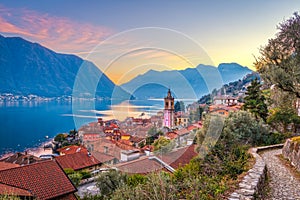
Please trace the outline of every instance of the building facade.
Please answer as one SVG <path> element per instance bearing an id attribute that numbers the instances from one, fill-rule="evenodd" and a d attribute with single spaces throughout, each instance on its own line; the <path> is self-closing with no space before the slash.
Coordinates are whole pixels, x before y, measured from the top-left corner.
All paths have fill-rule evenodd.
<path id="1" fill-rule="evenodd" d="M 170 128 L 172 128 L 174 125 L 174 98 L 171 94 L 170 88 L 168 91 L 167 97 L 164 98 L 164 126 Z"/>

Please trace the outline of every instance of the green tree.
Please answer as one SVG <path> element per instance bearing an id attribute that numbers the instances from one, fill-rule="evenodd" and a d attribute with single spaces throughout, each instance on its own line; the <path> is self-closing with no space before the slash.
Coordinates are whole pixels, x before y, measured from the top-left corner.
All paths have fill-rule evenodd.
<path id="1" fill-rule="evenodd" d="M 0 198 L 0 200 L 21 200 L 21 198 L 12 194 L 11 195 L 9 194 L 4 194 L 2 195 L 1 193 Z"/>
<path id="2" fill-rule="evenodd" d="M 178 199 L 177 194 L 178 192 L 176 186 L 172 181 L 172 177 L 169 173 L 161 172 L 159 173 L 155 173 L 147 175 L 145 183 L 137 185 L 136 187 L 131 187 L 127 185 L 124 186 L 117 189 L 112 196 L 111 199 L 115 200 L 124 199 L 128 199 L 135 200 L 133 199 L 144 200 L 148 200 L 152 199 L 157 200 L 173 200 Z"/>
<path id="3" fill-rule="evenodd" d="M 148 136 L 155 136 L 157 133 L 157 128 L 154 126 L 150 128 L 147 133 Z"/>
<path id="4" fill-rule="evenodd" d="M 102 196 L 109 197 L 115 190 L 124 186 L 126 182 L 127 178 L 127 175 L 115 170 L 110 170 L 110 171 L 103 173 L 101 173 L 98 177 L 96 185 L 99 189 Z"/>
<path id="5" fill-rule="evenodd" d="M 74 128 L 74 129 L 69 131 L 69 135 L 72 136 L 73 136 L 77 135 L 78 131 Z"/>
<path id="6" fill-rule="evenodd" d="M 82 175 L 82 179 L 87 179 L 92 177 L 92 175 L 90 171 L 86 170 L 81 170 L 80 173 Z"/>
<path id="7" fill-rule="evenodd" d="M 127 185 L 135 187 L 139 185 L 140 184 L 145 184 L 147 180 L 147 177 L 143 175 L 137 174 L 133 174 L 129 176 L 128 177 L 126 183 Z"/>
<path id="8" fill-rule="evenodd" d="M 75 173 L 75 171 L 71 168 L 66 168 L 65 167 L 64 172 L 68 175 Z"/>
<path id="9" fill-rule="evenodd" d="M 300 117 L 296 114 L 295 110 L 287 107 L 288 108 L 275 108 L 271 110 L 271 114 L 268 118 L 268 122 L 272 127 L 278 131 L 285 133 L 293 131 L 294 132 L 296 132 L 296 125 L 299 124 L 300 124 Z M 288 130 L 288 128 L 290 125 L 292 129 Z"/>
<path id="10" fill-rule="evenodd" d="M 167 149 L 170 145 L 171 144 L 171 140 L 168 139 L 164 137 L 159 137 L 158 139 L 154 141 L 153 145 L 154 147 L 154 151 L 163 150 L 163 151 L 166 150 L 167 150 Z"/>
<path id="11" fill-rule="evenodd" d="M 174 106 L 174 108 L 175 112 L 182 111 L 184 112 L 185 110 L 185 105 L 183 101 L 178 101 L 180 102 L 177 101 Z"/>
<path id="12" fill-rule="evenodd" d="M 74 172 L 76 173 L 70 174 L 68 176 L 75 186 L 79 186 L 80 182 L 82 179 L 82 174 L 78 172 Z"/>
<path id="13" fill-rule="evenodd" d="M 270 86 L 275 84 L 280 90 L 285 91 L 290 93 L 300 99 L 300 67 L 299 69 L 300 61 L 300 17 L 298 13 L 294 13 L 292 17 L 279 24 L 278 28 L 279 32 L 277 33 L 275 38 L 269 40 L 267 45 L 260 48 L 260 57 L 256 58 L 255 66 L 265 82 Z"/>
<path id="14" fill-rule="evenodd" d="M 226 135 L 231 135 L 233 138 L 235 143 L 238 142 L 242 144 L 255 145 L 262 145 L 268 143 L 268 137 L 270 137 L 270 132 L 267 125 L 260 119 L 261 120 L 256 120 L 256 118 L 250 113 L 246 111 L 240 111 L 236 112 L 231 112 L 227 119 L 226 117 L 224 128 L 223 131 Z"/>
<path id="15" fill-rule="evenodd" d="M 55 136 L 54 141 L 59 142 L 63 142 L 64 141 L 66 137 L 65 134 L 61 133 L 59 133 L 59 134 Z"/>
<path id="16" fill-rule="evenodd" d="M 204 108 L 203 107 L 199 107 L 195 110 L 197 111 L 191 111 L 189 115 L 189 118 L 190 122 L 194 122 L 198 121 L 202 119 L 202 115 L 204 111 Z"/>
<path id="17" fill-rule="evenodd" d="M 214 146 L 218 140 L 220 135 L 221 135 L 224 124 L 224 118 L 218 115 L 206 115 L 205 119 L 204 120 L 202 129 L 200 129 L 197 133 L 197 145 L 198 143 L 197 151 L 198 149 L 200 155 L 202 156 L 207 154 Z"/>
<path id="18" fill-rule="evenodd" d="M 265 101 L 266 100 L 260 89 L 261 86 L 259 81 L 256 79 L 252 81 L 250 86 L 248 86 L 246 94 L 247 95 L 244 99 L 244 102 L 243 109 L 253 113 L 256 118 L 256 119 L 260 118 L 266 121 L 268 114 L 268 109 L 266 104 Z"/>

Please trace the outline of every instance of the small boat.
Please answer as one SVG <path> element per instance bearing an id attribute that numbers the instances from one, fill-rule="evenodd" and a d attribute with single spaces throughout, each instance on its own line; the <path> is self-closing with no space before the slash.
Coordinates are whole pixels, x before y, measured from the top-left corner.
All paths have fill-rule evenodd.
<path id="1" fill-rule="evenodd" d="M 47 135 L 44 137 L 47 139 L 50 137 Z"/>

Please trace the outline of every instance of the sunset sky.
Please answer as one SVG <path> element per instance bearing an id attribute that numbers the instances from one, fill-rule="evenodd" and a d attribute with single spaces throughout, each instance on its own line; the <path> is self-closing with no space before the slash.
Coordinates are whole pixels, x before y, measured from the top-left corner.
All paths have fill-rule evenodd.
<path id="1" fill-rule="evenodd" d="M 215 65 L 225 62 L 235 62 L 253 69 L 254 56 L 258 56 L 259 47 L 267 43 L 268 39 L 275 36 L 277 24 L 290 17 L 295 11 L 299 11 L 300 1 L 290 0 L 255 0 L 243 1 L 239 0 L 185 1 L 174 0 L 170 1 L 160 1 L 156 0 L 146 1 L 136 0 L 126 1 L 122 0 L 106 1 L 92 0 L 88 1 L 76 0 L 45 0 L 41 1 L 33 0 L 20 1 L 8 0 L 1 0 L 0 5 L 0 34 L 7 36 L 20 36 L 33 42 L 37 42 L 53 50 L 58 52 L 75 54 L 85 59 L 92 61 L 116 83 L 120 84 L 125 82 L 137 75 L 151 69 L 163 70 L 168 69 L 182 69 L 195 66 L 201 63 Z"/>

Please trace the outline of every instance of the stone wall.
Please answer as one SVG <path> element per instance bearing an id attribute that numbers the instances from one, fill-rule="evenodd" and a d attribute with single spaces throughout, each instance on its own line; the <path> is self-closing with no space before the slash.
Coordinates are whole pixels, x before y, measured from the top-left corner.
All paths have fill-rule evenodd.
<path id="1" fill-rule="evenodd" d="M 239 184 L 239 188 L 232 193 L 228 199 L 229 200 L 250 200 L 255 199 L 260 195 L 263 190 L 265 181 L 267 174 L 267 168 L 265 163 L 261 156 L 257 153 L 264 150 L 268 150 L 276 148 L 280 148 L 284 145 L 283 144 L 279 144 L 279 145 L 266 146 L 264 147 L 252 148 L 249 150 L 252 155 L 255 159 L 255 163 L 252 168 L 248 171 L 246 175 L 243 179 Z"/>
<path id="2" fill-rule="evenodd" d="M 290 161 L 293 166 L 300 172 L 300 142 L 294 141 L 290 139 L 287 139 L 285 143 L 283 148 L 282 151 L 283 156 Z"/>

